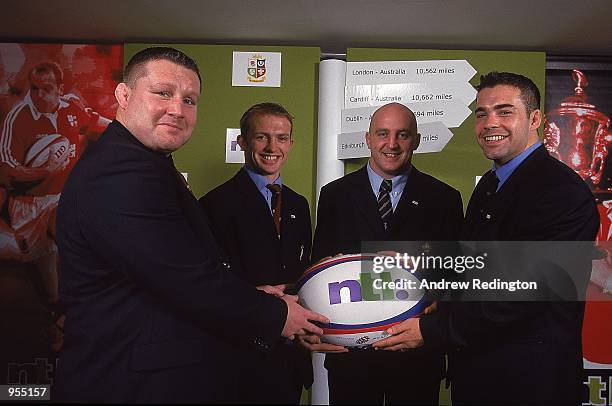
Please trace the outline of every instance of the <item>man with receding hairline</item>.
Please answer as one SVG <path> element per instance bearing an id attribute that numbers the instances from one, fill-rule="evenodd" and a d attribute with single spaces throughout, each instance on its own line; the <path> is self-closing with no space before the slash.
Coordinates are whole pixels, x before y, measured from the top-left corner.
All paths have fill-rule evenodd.
<path id="1" fill-rule="evenodd" d="M 431 176 L 421 172 L 411 164 L 412 155 L 419 145 L 420 139 L 414 114 L 404 105 L 392 103 L 380 107 L 373 115 L 365 138 L 371 153 L 368 163 L 361 169 L 323 187 L 320 194 L 312 258 L 316 260 L 340 253 L 347 254 L 361 252 L 363 241 L 452 241 L 458 238 L 463 214 L 460 192 Z M 440 382 L 444 375 L 445 367 L 444 354 L 438 349 L 422 348 L 404 353 L 389 353 L 370 349 L 339 353 L 347 350 L 342 347 L 321 343 L 317 337 L 305 336 L 299 340 L 312 351 L 339 352 L 326 355 L 325 367 L 328 371 L 329 396 L 331 404 L 437 404 Z"/>
<path id="2" fill-rule="evenodd" d="M 238 346 L 264 352 L 272 351 L 281 337 L 292 338 L 307 331 L 318 333 L 323 331 L 309 321 L 328 322 L 325 318 L 298 305 L 296 297 L 288 295 L 278 298 L 251 287 L 229 272 L 230 265 L 222 260 L 204 215 L 182 176 L 174 166 L 171 154 L 188 141 L 195 126 L 201 83 L 197 66 L 191 58 L 176 49 L 159 47 L 145 49 L 136 54 L 126 68 L 127 81 L 118 85 L 114 93 L 119 106 L 116 117 L 96 145 L 89 149 L 76 165 L 63 191 L 58 211 L 58 241 L 60 256 L 60 293 L 66 308 L 65 345 L 60 355 L 56 377 L 57 400 L 77 402 L 131 403 L 234 402 L 236 393 L 231 370 L 237 366 L 227 363 L 226 354 Z"/>

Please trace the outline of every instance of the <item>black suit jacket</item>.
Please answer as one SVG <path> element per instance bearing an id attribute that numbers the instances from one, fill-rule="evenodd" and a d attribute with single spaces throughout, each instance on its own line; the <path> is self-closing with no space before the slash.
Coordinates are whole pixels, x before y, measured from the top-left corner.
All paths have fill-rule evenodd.
<path id="1" fill-rule="evenodd" d="M 208 216 L 213 233 L 232 272 L 253 286 L 265 285 L 292 284 L 296 282 L 309 264 L 312 236 L 310 211 L 306 199 L 284 184 L 281 193 L 281 238 L 278 237 L 270 210 L 264 198 L 246 171 L 242 168 L 235 176 L 200 199 L 200 204 Z M 231 362 L 242 365 L 234 377 L 241 385 L 241 401 L 248 402 L 286 403 L 299 401 L 302 384 L 308 387 L 312 384 L 312 367 L 309 353 L 283 340 L 272 353 L 263 353 L 245 349 L 234 351 L 231 355 Z"/>
<path id="2" fill-rule="evenodd" d="M 310 258 L 312 235 L 310 213 L 307 200 L 284 184 L 281 193 L 281 239 L 278 238 L 270 210 L 264 198 L 246 171 L 242 168 L 237 174 L 225 183 L 214 189 L 200 199 L 200 203 L 208 216 L 213 233 L 221 248 L 224 257 L 231 265 L 231 270 L 237 275 L 254 286 L 267 284 L 272 285 L 296 282 L 308 265 Z"/>
<path id="3" fill-rule="evenodd" d="M 426 343 L 445 343 L 454 349 L 449 359 L 449 368 L 452 381 L 454 403 L 483 404 L 580 404 L 582 359 L 581 350 L 582 302 L 481 302 L 453 303 L 436 313 L 420 318 L 421 332 Z M 593 196 L 587 186 L 577 174 L 564 164 L 548 155 L 542 145 L 530 155 L 491 198 L 487 197 L 482 182 L 477 185 L 469 202 L 462 239 L 466 241 L 593 241 L 599 226 L 599 219 Z M 585 286 L 590 274 L 590 260 L 587 252 L 581 266 Z M 483 178 L 490 176 L 490 171 Z"/>
<path id="4" fill-rule="evenodd" d="M 463 218 L 462 204 L 459 192 L 440 181 L 412 167 L 404 189 L 395 211 L 388 231 L 385 231 L 378 211 L 376 197 L 372 190 L 366 166 L 321 188 L 317 216 L 317 223 L 313 246 L 313 260 L 340 253 L 348 254 L 361 252 L 361 243 L 365 241 L 450 241 L 458 239 Z M 385 368 L 394 365 L 401 369 L 403 365 L 419 364 L 419 373 L 429 377 L 433 380 L 439 380 L 444 374 L 444 354 L 436 349 L 420 348 L 411 352 L 396 353 L 365 351 L 340 354 L 327 354 L 325 364 L 327 368 L 365 369 L 363 362 L 376 362 L 376 359 L 388 359 Z"/>
<path id="5" fill-rule="evenodd" d="M 78 162 L 64 187 L 58 210 L 58 242 L 60 257 L 60 293 L 67 310 L 64 348 L 59 358 L 56 381 L 58 399 L 68 401 L 123 403 L 128 402 L 220 402 L 233 400 L 231 368 L 226 362 L 226 355 L 242 344 L 268 352 L 276 345 L 286 319 L 287 307 L 282 301 L 254 289 L 233 275 L 222 262 L 205 218 L 196 200 L 182 183 L 170 157 L 149 150 L 139 142 L 117 121 L 111 123 L 98 142 Z"/>

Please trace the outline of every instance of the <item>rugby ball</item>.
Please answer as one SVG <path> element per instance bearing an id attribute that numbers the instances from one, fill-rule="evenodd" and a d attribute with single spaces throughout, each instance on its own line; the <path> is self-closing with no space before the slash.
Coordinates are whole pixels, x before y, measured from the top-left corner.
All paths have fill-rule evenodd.
<path id="1" fill-rule="evenodd" d="M 36 168 L 45 166 L 50 162 L 62 162 L 69 158 L 70 150 L 70 143 L 67 138 L 59 134 L 48 134 L 38 140 L 31 146 L 26 155 L 24 165 L 29 167 Z"/>
<path id="2" fill-rule="evenodd" d="M 376 254 L 353 254 L 335 257 L 316 264 L 307 270 L 297 283 L 299 302 L 302 306 L 330 318 L 331 324 L 319 324 L 323 330 L 322 341 L 347 347 L 366 347 L 388 336 L 386 329 L 404 320 L 421 314 L 427 304 L 423 290 L 419 288 L 420 280 L 408 270 L 398 267 L 385 268 L 375 267 Z"/>

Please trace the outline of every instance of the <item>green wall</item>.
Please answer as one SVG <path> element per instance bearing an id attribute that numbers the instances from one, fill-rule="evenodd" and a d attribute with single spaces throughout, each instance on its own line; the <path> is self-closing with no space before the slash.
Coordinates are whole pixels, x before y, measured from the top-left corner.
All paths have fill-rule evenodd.
<path id="1" fill-rule="evenodd" d="M 190 184 L 197 198 L 230 178 L 240 168 L 242 164 L 225 164 L 225 151 L 226 128 L 238 128 L 240 117 L 253 104 L 268 101 L 282 104 L 295 117 L 293 135 L 295 142 L 282 172 L 283 182 L 307 198 L 313 210 L 316 169 L 316 135 L 318 87 L 317 83 L 320 49 L 315 47 L 236 46 L 228 45 L 197 45 L 163 44 L 177 48 L 192 57 L 198 65 L 203 78 L 203 91 L 198 107 L 198 121 L 192 137 L 188 144 L 173 154 L 176 167 L 182 172 L 188 172 Z M 231 87 L 232 51 L 282 52 L 281 88 L 261 87 Z M 125 44 L 124 51 L 125 63 L 140 49 L 160 44 Z"/>
<path id="2" fill-rule="evenodd" d="M 465 59 L 478 71 L 470 81 L 472 85 L 478 85 L 480 76 L 494 70 L 501 71 L 508 71 L 522 74 L 532 79 L 539 88 L 543 97 L 545 81 L 545 64 L 546 56 L 544 52 L 470 51 L 458 50 L 391 49 L 351 48 L 347 50 L 347 62 L 362 61 L 421 60 Z M 462 195 L 464 206 L 466 206 L 475 184 L 475 176 L 481 175 L 491 167 L 491 162 L 484 157 L 475 140 L 474 129 L 474 117 L 472 113 L 460 127 L 450 129 L 454 135 L 441 153 L 414 154 L 413 163 L 420 170 L 430 174 L 458 189 Z M 362 166 L 367 159 L 349 160 L 345 167 L 346 172 L 351 172 Z M 475 102 L 469 106 L 473 112 Z"/>

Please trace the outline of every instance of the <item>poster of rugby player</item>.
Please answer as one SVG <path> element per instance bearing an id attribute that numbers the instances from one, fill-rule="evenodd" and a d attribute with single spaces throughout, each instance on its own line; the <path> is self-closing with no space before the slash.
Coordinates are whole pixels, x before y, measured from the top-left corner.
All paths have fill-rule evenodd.
<path id="1" fill-rule="evenodd" d="M 0 384 L 23 384 L 44 383 L 53 367 L 55 355 L 62 345 L 63 313 L 58 299 L 57 250 L 55 242 L 55 213 L 63 185 L 72 168 L 87 146 L 96 141 L 116 111 L 114 88 L 121 79 L 123 46 L 118 45 L 21 44 L 3 42 L 0 46 L 0 120 L 2 124 L 0 138 L 0 322 L 3 338 L 0 348 Z"/>
<path id="2" fill-rule="evenodd" d="M 572 168 L 587 182 L 596 198 L 601 225 L 597 238 L 599 251 L 598 256 L 593 262 L 591 281 L 588 287 L 583 330 L 583 354 L 586 373 L 585 383 L 588 387 L 591 404 L 603 404 L 596 398 L 607 382 L 612 382 L 609 377 L 612 370 L 612 279 L 612 156 L 610 149 L 612 145 L 612 64 L 584 63 L 568 63 L 549 63 L 546 75 L 546 95 L 544 143 L 550 154 L 559 159 Z M 609 392 L 612 388 L 608 388 L 601 393 Z"/>

